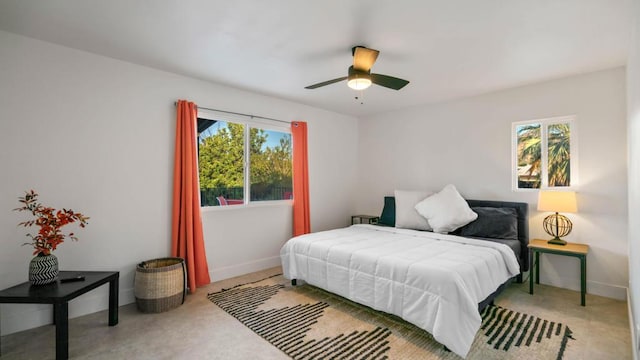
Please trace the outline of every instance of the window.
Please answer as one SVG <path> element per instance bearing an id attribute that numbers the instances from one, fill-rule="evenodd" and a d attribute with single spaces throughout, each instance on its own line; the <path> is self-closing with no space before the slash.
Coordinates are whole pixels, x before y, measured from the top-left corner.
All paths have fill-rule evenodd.
<path id="1" fill-rule="evenodd" d="M 221 114 L 199 110 L 198 125 L 198 160 L 201 202 L 201 206 L 215 206 L 238 205 L 259 201 L 288 200 L 292 198 L 292 145 L 290 131 L 287 127 L 260 123 L 231 114 Z"/>
<path id="2" fill-rule="evenodd" d="M 575 118 L 571 116 L 513 123 L 513 142 L 513 186 L 515 190 L 549 188 L 568 188 L 576 184 L 577 150 L 575 144 Z"/>

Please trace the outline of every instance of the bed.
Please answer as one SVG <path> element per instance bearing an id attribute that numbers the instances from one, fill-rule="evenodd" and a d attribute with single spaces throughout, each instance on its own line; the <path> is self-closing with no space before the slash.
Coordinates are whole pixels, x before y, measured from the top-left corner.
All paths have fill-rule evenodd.
<path id="1" fill-rule="evenodd" d="M 378 225 L 360 224 L 344 228 L 303 235 L 291 239 L 282 247 L 281 254 L 284 276 L 294 284 L 300 280 L 377 310 L 393 314 L 431 333 L 435 339 L 460 356 L 465 357 L 481 324 L 480 311 L 487 305 L 513 280 L 521 281 L 523 272 L 528 270 L 528 207 L 527 203 L 477 200 L 463 200 L 479 215 L 476 220 L 448 234 L 443 234 L 395 227 L 395 197 L 385 197 L 385 205 Z M 506 237 L 504 227 L 507 222 L 510 228 Z M 508 219 L 503 221 L 502 213 L 509 214 Z"/>

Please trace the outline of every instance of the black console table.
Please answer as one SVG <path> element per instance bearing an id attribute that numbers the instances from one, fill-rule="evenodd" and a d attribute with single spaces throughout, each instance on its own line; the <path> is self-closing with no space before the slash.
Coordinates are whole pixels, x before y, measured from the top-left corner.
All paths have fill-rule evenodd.
<path id="1" fill-rule="evenodd" d="M 47 285 L 33 286 L 28 282 L 23 283 L 4 290 L 0 291 L 0 303 L 20 303 L 43 304 L 53 304 L 54 312 L 53 317 L 56 328 L 56 359 L 68 359 L 68 302 L 73 299 L 109 282 L 109 306 L 108 323 L 110 327 L 118 324 L 118 294 L 119 272 L 75 271 L 60 271 L 59 280 Z M 72 278 L 79 276 L 85 277 L 82 281 L 60 283 L 60 279 Z"/>

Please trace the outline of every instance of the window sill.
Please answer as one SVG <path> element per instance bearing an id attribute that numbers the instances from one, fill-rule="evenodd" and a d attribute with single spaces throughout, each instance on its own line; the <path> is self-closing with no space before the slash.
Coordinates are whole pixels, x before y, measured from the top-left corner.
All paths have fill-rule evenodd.
<path id="1" fill-rule="evenodd" d="M 249 204 L 236 205 L 216 206 L 207 206 L 201 207 L 201 212 L 231 211 L 236 210 L 244 210 L 253 208 L 270 207 L 281 207 L 285 206 L 290 207 L 294 204 L 292 200 L 277 200 L 275 201 L 260 201 L 252 202 Z"/>

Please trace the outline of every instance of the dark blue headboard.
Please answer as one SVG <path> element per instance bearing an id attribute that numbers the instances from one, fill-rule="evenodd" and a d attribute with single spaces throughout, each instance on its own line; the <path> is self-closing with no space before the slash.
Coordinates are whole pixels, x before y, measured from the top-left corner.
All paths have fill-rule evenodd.
<path id="1" fill-rule="evenodd" d="M 528 203 L 518 202 L 492 201 L 493 200 L 466 200 L 471 207 L 485 207 L 508 208 L 515 208 L 517 215 L 517 229 L 518 239 L 521 245 L 521 253 L 519 257 L 522 272 L 529 270 L 529 265 L 528 246 L 529 242 L 528 219 Z"/>

